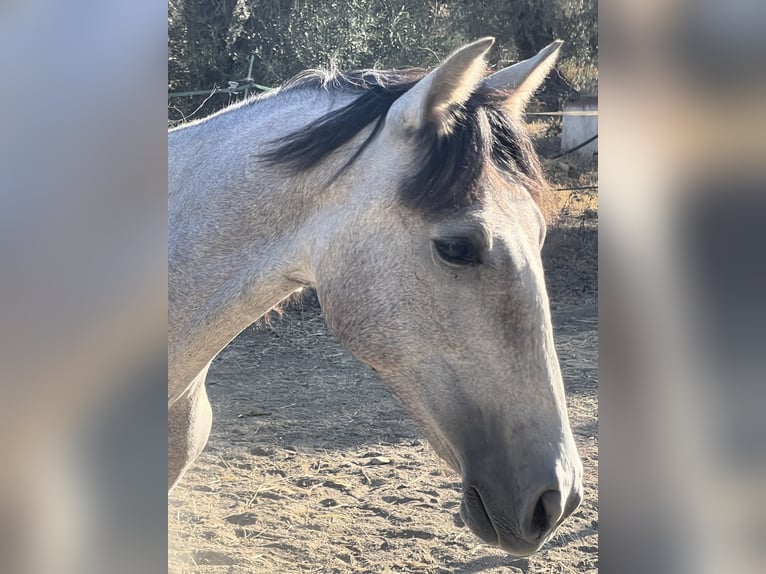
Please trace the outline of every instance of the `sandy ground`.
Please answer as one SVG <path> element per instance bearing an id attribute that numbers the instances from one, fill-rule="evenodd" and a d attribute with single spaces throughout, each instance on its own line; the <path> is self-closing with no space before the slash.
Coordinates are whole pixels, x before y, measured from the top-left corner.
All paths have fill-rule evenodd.
<path id="1" fill-rule="evenodd" d="M 566 383 L 569 411 L 578 448 L 585 466 L 585 498 L 580 507 L 539 554 L 518 560 L 480 542 L 459 521 L 460 481 L 432 452 L 398 403 L 371 371 L 356 361 L 326 329 L 319 309 L 309 300 L 290 309 L 283 319 L 249 328 L 215 360 L 207 381 L 215 418 L 208 447 L 169 499 L 169 571 L 176 573 L 408 572 L 417 573 L 591 573 L 598 569 L 598 444 L 596 258 L 596 229 L 581 228 L 553 238 L 546 256 L 558 350 Z"/>

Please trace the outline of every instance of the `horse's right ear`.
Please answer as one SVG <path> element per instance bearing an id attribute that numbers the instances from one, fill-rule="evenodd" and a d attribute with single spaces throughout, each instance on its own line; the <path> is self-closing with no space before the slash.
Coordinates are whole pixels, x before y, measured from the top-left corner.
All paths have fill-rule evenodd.
<path id="1" fill-rule="evenodd" d="M 445 135 L 451 131 L 455 119 L 454 110 L 467 101 L 481 82 L 486 70 L 485 55 L 494 42 L 494 38 L 487 37 L 478 40 L 459 49 L 450 56 L 437 68 L 428 74 L 393 104 L 386 118 L 398 129 L 405 134 L 421 133 L 425 130 L 432 130 L 439 135 Z"/>

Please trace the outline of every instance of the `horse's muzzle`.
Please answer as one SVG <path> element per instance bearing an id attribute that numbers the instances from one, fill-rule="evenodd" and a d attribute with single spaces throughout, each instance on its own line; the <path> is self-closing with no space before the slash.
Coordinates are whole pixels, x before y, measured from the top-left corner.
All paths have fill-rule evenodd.
<path id="1" fill-rule="evenodd" d="M 499 497 L 489 497 L 490 489 L 476 485 L 464 485 L 464 494 L 460 509 L 461 517 L 475 535 L 485 543 L 498 546 L 514 556 L 527 556 L 537 551 L 553 534 L 559 525 L 579 506 L 582 496 L 582 487 L 579 483 L 564 497 L 556 487 L 540 489 L 532 495 L 516 504 L 504 505 L 507 509 L 493 506 L 492 500 Z"/>

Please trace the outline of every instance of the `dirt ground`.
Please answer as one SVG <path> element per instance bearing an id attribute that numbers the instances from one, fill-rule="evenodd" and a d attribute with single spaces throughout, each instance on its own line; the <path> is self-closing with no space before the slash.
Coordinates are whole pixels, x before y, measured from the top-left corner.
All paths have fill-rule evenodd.
<path id="1" fill-rule="evenodd" d="M 371 371 L 356 361 L 328 331 L 312 297 L 290 308 L 283 319 L 249 328 L 214 361 L 207 380 L 215 417 L 208 447 L 169 498 L 169 571 L 175 573 L 345 573 L 349 572 L 474 573 L 593 573 L 598 569 L 598 412 L 597 379 L 596 228 L 590 224 L 552 230 L 545 254 L 558 350 L 566 384 L 570 417 L 578 448 L 585 465 L 585 500 L 542 551 L 529 558 L 515 559 L 478 541 L 458 517 L 460 480 L 437 458 L 400 406 Z"/>

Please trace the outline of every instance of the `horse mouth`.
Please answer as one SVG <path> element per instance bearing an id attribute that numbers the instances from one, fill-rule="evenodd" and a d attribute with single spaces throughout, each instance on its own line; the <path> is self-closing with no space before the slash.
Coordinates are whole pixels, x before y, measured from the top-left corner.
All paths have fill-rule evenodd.
<path id="1" fill-rule="evenodd" d="M 528 556 L 536 552 L 542 545 L 544 541 L 533 543 L 528 542 L 506 529 L 498 529 L 490 516 L 487 508 L 477 488 L 468 486 L 464 491 L 460 509 L 460 515 L 463 521 L 476 536 L 483 542 L 500 548 L 513 556 L 520 557 Z"/>
<path id="2" fill-rule="evenodd" d="M 464 492 L 463 498 L 461 502 L 460 511 L 461 518 L 474 534 L 484 542 L 493 545 L 498 545 L 498 534 L 481 497 L 477 489 L 473 487 L 468 487 Z"/>

